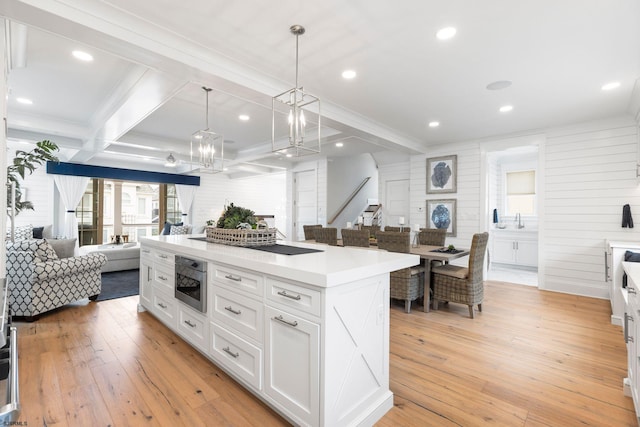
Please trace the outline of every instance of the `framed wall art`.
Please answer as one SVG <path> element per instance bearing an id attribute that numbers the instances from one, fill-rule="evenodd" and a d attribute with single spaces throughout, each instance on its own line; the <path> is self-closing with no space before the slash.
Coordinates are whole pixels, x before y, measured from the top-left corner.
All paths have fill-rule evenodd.
<path id="1" fill-rule="evenodd" d="M 457 172 L 457 155 L 446 156 L 430 158 L 426 159 L 427 165 L 427 179 L 426 194 L 447 193 L 455 193 L 457 190 L 456 180 Z"/>
<path id="2" fill-rule="evenodd" d="M 441 200 L 427 200 L 427 216 L 426 220 L 427 228 L 436 229 L 446 229 L 447 231 L 446 236 L 456 237 L 456 199 L 443 199 Z"/>

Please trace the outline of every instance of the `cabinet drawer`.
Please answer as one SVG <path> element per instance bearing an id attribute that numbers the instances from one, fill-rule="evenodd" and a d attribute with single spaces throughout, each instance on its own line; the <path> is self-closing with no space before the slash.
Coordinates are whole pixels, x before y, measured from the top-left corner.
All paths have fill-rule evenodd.
<path id="1" fill-rule="evenodd" d="M 175 261 L 175 257 L 174 254 L 167 252 L 155 249 L 152 252 L 155 261 L 165 264 L 171 265 L 172 269 Z"/>
<path id="2" fill-rule="evenodd" d="M 140 256 L 141 260 L 146 260 L 153 261 L 153 250 L 147 247 L 142 247 L 140 250 Z"/>
<path id="3" fill-rule="evenodd" d="M 226 285 L 236 290 L 241 290 L 257 296 L 262 296 L 264 287 L 262 276 L 243 270 L 225 266 L 217 265 L 212 265 L 213 269 L 211 276 L 213 280 Z"/>
<path id="4" fill-rule="evenodd" d="M 176 302 L 178 301 L 171 297 L 166 296 L 164 293 L 153 292 L 153 301 L 152 312 L 164 323 L 171 328 L 175 330 L 176 324 Z"/>
<path id="5" fill-rule="evenodd" d="M 219 322 L 261 343 L 263 339 L 263 327 L 262 323 L 263 311 L 263 304 L 246 296 L 237 294 L 226 289 L 214 286 L 211 301 L 209 306 L 212 307 L 213 318 Z"/>
<path id="6" fill-rule="evenodd" d="M 213 322 L 211 322 L 211 341 L 210 352 L 212 357 L 217 361 L 225 366 L 233 373 L 257 390 L 262 390 L 262 350 L 244 340 Z"/>
<path id="7" fill-rule="evenodd" d="M 191 344 L 206 352 L 208 348 L 208 321 L 205 315 L 197 312 L 186 306 L 180 303 L 177 304 L 178 310 L 178 330 L 187 340 Z"/>
<path id="8" fill-rule="evenodd" d="M 272 301 L 288 306 L 316 316 L 320 316 L 321 308 L 321 295 L 320 291 L 303 287 L 290 283 L 285 282 L 268 277 L 266 281 L 267 287 L 267 298 Z"/>
<path id="9" fill-rule="evenodd" d="M 167 266 L 155 264 L 155 268 L 153 270 L 154 277 L 154 281 L 155 285 L 170 295 L 174 295 L 175 276 L 172 268 L 167 268 Z"/>

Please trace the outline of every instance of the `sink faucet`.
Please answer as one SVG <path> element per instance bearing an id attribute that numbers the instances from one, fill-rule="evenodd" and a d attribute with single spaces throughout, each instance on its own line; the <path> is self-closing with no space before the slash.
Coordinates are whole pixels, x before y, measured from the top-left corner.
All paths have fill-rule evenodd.
<path id="1" fill-rule="evenodd" d="M 524 224 L 521 220 L 521 214 L 517 212 L 515 220 L 517 223 L 517 228 L 520 229 L 524 228 Z"/>

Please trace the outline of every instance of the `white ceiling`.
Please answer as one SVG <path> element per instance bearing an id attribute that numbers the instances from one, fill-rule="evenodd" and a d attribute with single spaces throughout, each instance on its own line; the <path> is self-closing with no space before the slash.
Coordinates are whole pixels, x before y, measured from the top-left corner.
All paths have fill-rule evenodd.
<path id="1" fill-rule="evenodd" d="M 211 86 L 209 127 L 225 136 L 229 173 L 233 176 L 267 172 L 290 166 L 294 160 L 278 158 L 271 153 L 271 97 L 294 86 L 295 38 L 288 30 L 292 24 L 302 24 L 307 33 L 300 37 L 300 82 L 307 91 L 323 99 L 323 156 L 331 157 L 371 152 L 379 163 L 399 161 L 436 144 L 528 132 L 559 125 L 629 114 L 640 74 L 640 0 L 580 0 L 515 2 L 511 0 L 455 1 L 412 0 L 400 4 L 382 0 L 321 1 L 299 0 L 259 1 L 171 0 L 2 0 L 0 14 L 11 20 L 10 43 L 15 62 L 20 50 L 19 23 L 26 23 L 26 67 L 15 66 L 9 73 L 8 125 L 10 141 L 50 139 L 61 146 L 67 161 L 162 170 L 164 161 L 170 152 L 182 162 L 178 172 L 189 171 L 189 136 L 205 126 L 205 95 L 202 86 Z M 451 25 L 459 30 L 454 38 L 445 42 L 435 39 L 436 30 Z M 96 60 L 81 64 L 69 54 L 76 49 L 88 50 Z M 505 90 L 488 91 L 486 85 L 500 79 L 514 82 Z M 615 91 L 604 92 L 599 88 L 610 80 L 622 83 Z M 355 69 L 358 76 L 350 82 L 341 78 L 342 70 Z M 515 106 L 511 114 L 498 113 L 498 108 L 506 103 Z M 16 97 L 32 98 L 33 106 L 16 103 Z M 437 119 L 442 125 L 434 130 L 426 124 Z M 249 122 L 238 121 L 238 114 L 249 114 Z M 334 144 L 340 140 L 345 146 L 339 150 Z"/>

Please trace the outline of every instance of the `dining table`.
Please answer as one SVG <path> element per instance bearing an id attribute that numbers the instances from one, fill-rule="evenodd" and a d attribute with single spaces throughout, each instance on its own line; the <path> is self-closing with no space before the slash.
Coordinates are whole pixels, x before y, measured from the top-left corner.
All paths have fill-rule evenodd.
<path id="1" fill-rule="evenodd" d="M 410 252 L 412 254 L 420 256 L 421 259 L 425 260 L 424 265 L 425 269 L 424 276 L 424 301 L 423 308 L 424 312 L 429 312 L 431 304 L 431 269 L 432 261 L 440 261 L 444 263 L 469 255 L 469 250 L 457 248 L 450 249 L 447 247 L 427 245 L 421 245 L 417 246 L 411 245 Z M 377 247 L 377 241 L 373 245 L 370 240 L 370 249 L 379 250 Z M 343 246 L 342 239 L 337 239 L 337 246 Z M 305 242 L 316 242 L 313 240 L 308 240 Z"/>
<path id="2" fill-rule="evenodd" d="M 424 312 L 429 312 L 431 303 L 431 295 L 430 291 L 431 287 L 431 267 L 432 261 L 442 261 L 443 263 L 447 263 L 452 260 L 469 255 L 469 250 L 456 248 L 451 250 L 446 247 L 425 245 L 421 245 L 417 246 L 412 246 L 410 250 L 411 254 L 419 255 L 421 259 L 425 260 L 424 265 L 425 269 L 424 276 L 424 301 L 423 308 Z"/>

